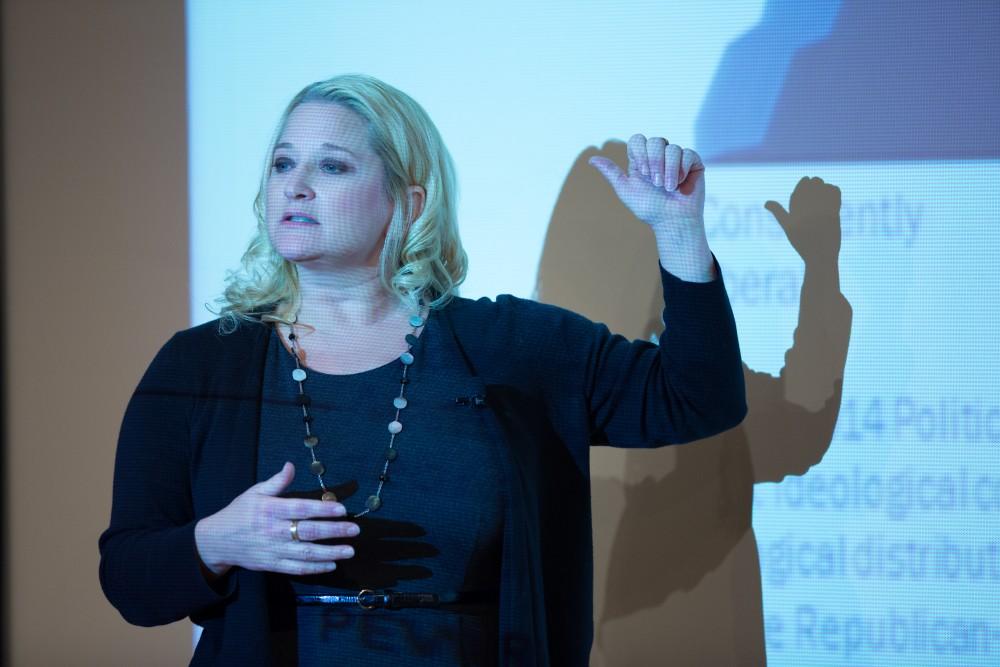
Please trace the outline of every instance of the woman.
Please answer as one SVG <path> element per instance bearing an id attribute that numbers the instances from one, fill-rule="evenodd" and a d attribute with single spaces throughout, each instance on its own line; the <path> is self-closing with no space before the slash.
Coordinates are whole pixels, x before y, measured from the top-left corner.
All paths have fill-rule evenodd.
<path id="1" fill-rule="evenodd" d="M 259 227 L 238 271 L 230 275 L 218 320 L 176 333 L 158 352 L 128 404 L 118 441 L 111 525 L 100 537 L 102 588 L 127 621 L 148 627 L 189 617 L 204 629 L 191 664 L 586 664 L 592 639 L 589 444 L 648 447 L 693 441 L 731 428 L 742 420 L 746 409 L 737 335 L 718 264 L 706 245 L 703 166 L 695 153 L 657 138 L 631 137 L 627 174 L 606 158 L 590 159 L 625 205 L 655 231 L 665 302 L 661 345 L 627 339 L 570 311 L 507 295 L 471 300 L 455 294 L 467 271 L 455 220 L 455 181 L 451 160 L 432 121 L 411 97 L 369 76 L 345 75 L 306 86 L 287 106 L 274 136 L 255 206 Z"/>

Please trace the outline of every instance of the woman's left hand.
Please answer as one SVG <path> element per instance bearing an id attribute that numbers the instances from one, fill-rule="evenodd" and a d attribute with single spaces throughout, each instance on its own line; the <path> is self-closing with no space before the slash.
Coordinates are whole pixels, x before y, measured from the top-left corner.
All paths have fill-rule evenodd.
<path id="1" fill-rule="evenodd" d="M 589 163 L 602 173 L 624 205 L 639 219 L 652 226 L 676 227 L 675 233 L 700 231 L 704 226 L 705 186 L 704 173 L 705 167 L 697 153 L 690 149 L 683 149 L 661 137 L 647 138 L 641 134 L 634 134 L 627 143 L 628 173 L 624 173 L 613 160 L 598 156 L 590 158 Z"/>

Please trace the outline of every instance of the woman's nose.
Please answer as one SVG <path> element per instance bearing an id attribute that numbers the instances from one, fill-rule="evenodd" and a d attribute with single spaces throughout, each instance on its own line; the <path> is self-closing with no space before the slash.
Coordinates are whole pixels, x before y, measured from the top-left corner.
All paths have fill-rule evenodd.
<path id="1" fill-rule="evenodd" d="M 290 199 L 311 198 L 315 195 L 309 184 L 307 179 L 301 171 L 297 175 L 287 181 L 285 191 L 286 196 Z"/>

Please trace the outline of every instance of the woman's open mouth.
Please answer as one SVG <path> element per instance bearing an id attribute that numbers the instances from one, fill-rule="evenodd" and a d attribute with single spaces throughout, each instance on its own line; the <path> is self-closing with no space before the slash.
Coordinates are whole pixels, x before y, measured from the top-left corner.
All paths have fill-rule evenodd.
<path id="1" fill-rule="evenodd" d="M 281 219 L 282 224 L 301 225 L 318 225 L 319 223 L 313 218 L 309 216 L 297 214 L 287 214 Z"/>

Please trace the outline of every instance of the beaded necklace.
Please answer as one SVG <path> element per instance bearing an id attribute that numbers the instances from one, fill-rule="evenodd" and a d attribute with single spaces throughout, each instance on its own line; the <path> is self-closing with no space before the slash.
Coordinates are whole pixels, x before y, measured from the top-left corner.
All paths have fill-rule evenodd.
<path id="1" fill-rule="evenodd" d="M 368 497 L 365 504 L 366 510 L 348 516 L 354 518 L 376 511 L 382 506 L 381 494 L 384 486 L 389 479 L 388 470 L 391 462 L 397 458 L 398 452 L 395 446 L 395 438 L 402 430 L 402 424 L 399 420 L 401 410 L 407 406 L 405 390 L 410 381 L 407 377 L 407 370 L 415 359 L 411 351 L 417 340 L 416 333 L 427 322 L 420 314 L 424 304 L 421 299 L 420 306 L 421 310 L 409 318 L 409 324 L 413 327 L 413 332 L 405 336 L 409 349 L 398 357 L 403 366 L 399 395 L 393 399 L 393 405 L 396 409 L 395 418 L 387 425 L 390 436 L 389 444 L 384 453 L 385 459 L 378 480 L 376 492 Z M 322 492 L 321 499 L 327 501 L 338 501 L 336 494 L 327 488 L 324 477 L 326 470 L 325 464 L 317 458 L 316 451 L 320 439 L 312 430 L 313 417 L 308 410 L 312 400 L 303 387 L 309 373 L 301 365 L 298 343 L 298 337 L 294 330 L 297 317 L 289 325 L 288 337 L 296 367 L 292 372 L 292 379 L 297 383 L 299 392 L 295 402 L 302 408 L 305 436 L 303 442 L 311 457 L 310 472 L 317 476 Z"/>

